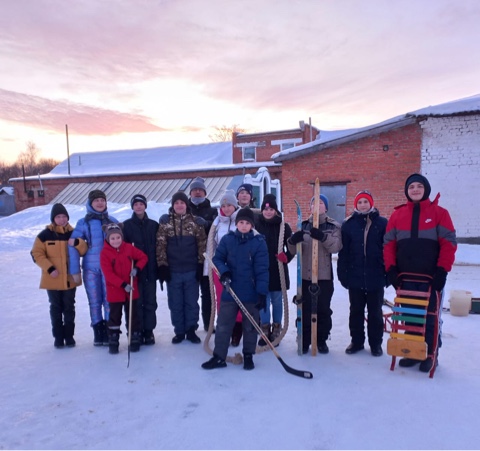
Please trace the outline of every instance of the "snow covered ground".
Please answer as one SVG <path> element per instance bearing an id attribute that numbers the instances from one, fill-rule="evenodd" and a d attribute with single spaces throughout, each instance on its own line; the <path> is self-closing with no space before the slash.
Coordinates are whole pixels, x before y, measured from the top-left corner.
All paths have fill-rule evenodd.
<path id="1" fill-rule="evenodd" d="M 0 220 L 0 285 L 2 290 L 0 332 L 0 449 L 479 449 L 479 442 L 476 426 L 480 412 L 480 314 L 460 317 L 444 312 L 443 340 L 438 369 L 433 379 L 415 369 L 389 369 L 391 358 L 385 354 L 378 358 L 372 357 L 368 349 L 350 357 L 343 352 L 349 342 L 347 293 L 337 282 L 332 303 L 334 322 L 328 355 L 297 357 L 294 325 L 295 307 L 290 305 L 290 327 L 278 350 L 285 362 L 295 368 L 313 371 L 314 379 L 305 380 L 286 373 L 271 351 L 254 356 L 256 367 L 251 373 L 231 364 L 225 369 L 206 371 L 199 366 L 209 358 L 202 346 L 186 343 L 171 345 L 172 334 L 165 292 L 158 290 L 158 326 L 155 332 L 157 344 L 132 355 L 128 369 L 126 338 L 123 333 L 119 355 L 109 355 L 106 348 L 94 348 L 84 287 L 77 290 L 76 348 L 56 350 L 53 346 L 46 292 L 38 289 L 40 273 L 29 254 L 34 238 L 49 221 L 50 206 L 32 208 Z M 460 245 L 455 266 L 447 281 L 445 307 L 452 289 L 468 290 L 480 298 L 480 246 Z M 109 212 L 122 221 L 131 215 L 130 206 L 109 204 Z M 168 206 L 149 203 L 147 213 L 156 220 Z M 73 226 L 85 211 L 84 207 L 67 206 Z M 290 266 L 290 272 L 295 280 L 295 259 Z M 385 296 L 392 301 L 393 291 L 388 289 Z M 199 334 L 202 338 L 206 335 L 201 327 Z"/>

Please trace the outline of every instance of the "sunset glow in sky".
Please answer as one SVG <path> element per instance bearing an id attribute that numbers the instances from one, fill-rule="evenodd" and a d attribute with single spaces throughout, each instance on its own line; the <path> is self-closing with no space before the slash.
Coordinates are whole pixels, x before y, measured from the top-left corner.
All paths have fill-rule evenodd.
<path id="1" fill-rule="evenodd" d="M 209 142 L 215 126 L 236 124 L 250 132 L 297 128 L 300 119 L 324 130 L 361 127 L 421 108 L 480 93 L 480 59 L 477 52 L 480 39 L 480 2 L 472 0 L 148 0 L 2 0 L 0 24 L 0 162 L 13 162 L 31 140 L 40 148 L 42 157 L 63 160 L 66 156 L 65 123 L 69 129 L 70 153 L 90 151 L 154 147 Z"/>

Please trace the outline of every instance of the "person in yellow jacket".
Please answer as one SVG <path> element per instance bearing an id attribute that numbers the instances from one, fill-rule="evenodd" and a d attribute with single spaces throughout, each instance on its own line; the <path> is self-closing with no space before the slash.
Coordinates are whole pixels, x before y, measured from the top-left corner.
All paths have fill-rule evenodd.
<path id="1" fill-rule="evenodd" d="M 41 290 L 46 288 L 50 305 L 50 315 L 55 348 L 75 347 L 74 333 L 75 325 L 75 299 L 76 287 L 82 284 L 75 282 L 72 275 L 68 274 L 68 241 L 74 229 L 69 223 L 69 216 L 65 207 L 58 203 L 53 205 L 50 216 L 51 222 L 35 239 L 31 253 L 33 260 L 42 270 L 40 285 Z M 81 256 L 86 253 L 87 245 L 84 240 L 78 239 L 76 247 Z"/>

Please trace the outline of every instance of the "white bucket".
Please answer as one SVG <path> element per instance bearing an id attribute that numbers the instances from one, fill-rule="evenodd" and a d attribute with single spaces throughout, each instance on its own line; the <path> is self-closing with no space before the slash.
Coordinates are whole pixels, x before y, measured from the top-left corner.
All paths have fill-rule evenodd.
<path id="1" fill-rule="evenodd" d="M 450 313 L 455 316 L 467 316 L 471 310 L 472 294 L 470 291 L 458 290 L 452 290 L 450 294 L 450 300 L 449 298 L 450 306 Z"/>

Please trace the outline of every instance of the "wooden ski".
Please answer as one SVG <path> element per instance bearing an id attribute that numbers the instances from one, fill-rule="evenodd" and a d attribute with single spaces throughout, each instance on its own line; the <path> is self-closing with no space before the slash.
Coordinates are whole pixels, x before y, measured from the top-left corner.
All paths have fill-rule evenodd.
<path id="1" fill-rule="evenodd" d="M 318 240 L 314 239 L 311 239 L 312 247 L 312 278 L 309 290 L 311 298 L 311 355 L 316 357 L 318 348 L 317 341 L 317 311 L 319 290 L 318 279 Z M 315 183 L 314 194 L 313 227 L 318 229 L 319 225 L 319 211 L 320 187 L 319 178 L 316 178 Z"/>
<path id="2" fill-rule="evenodd" d="M 296 304 L 297 308 L 296 329 L 297 327 L 297 352 L 299 356 L 303 355 L 303 336 L 302 313 L 302 301 L 303 303 L 302 294 L 302 241 L 296 245 L 297 267 L 297 292 L 293 300 L 294 304 Z M 300 205 L 298 201 L 294 200 L 297 210 L 297 231 L 302 230 L 302 215 Z"/>

